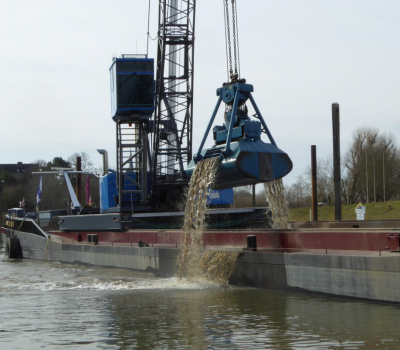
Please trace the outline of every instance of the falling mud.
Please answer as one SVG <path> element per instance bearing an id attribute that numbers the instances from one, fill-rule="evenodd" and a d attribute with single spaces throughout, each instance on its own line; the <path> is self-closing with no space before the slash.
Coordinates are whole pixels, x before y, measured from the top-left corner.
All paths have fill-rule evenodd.
<path id="1" fill-rule="evenodd" d="M 218 172 L 219 158 L 215 157 L 198 162 L 192 175 L 187 195 L 183 228 L 185 232 L 185 236 L 184 245 L 181 256 L 178 260 L 179 272 L 179 276 L 198 281 L 203 279 L 210 280 L 220 283 L 227 283 L 234 269 L 237 258 L 240 253 L 234 252 L 212 251 L 204 249 L 203 234 L 205 227 L 205 217 L 207 206 L 207 196 L 218 178 Z"/>
<path id="2" fill-rule="evenodd" d="M 266 195 L 266 199 L 268 203 L 270 209 L 272 213 L 273 229 L 288 229 L 288 211 L 286 203 L 284 196 L 284 188 L 283 183 L 281 179 L 269 182 L 266 182 L 264 185 Z"/>

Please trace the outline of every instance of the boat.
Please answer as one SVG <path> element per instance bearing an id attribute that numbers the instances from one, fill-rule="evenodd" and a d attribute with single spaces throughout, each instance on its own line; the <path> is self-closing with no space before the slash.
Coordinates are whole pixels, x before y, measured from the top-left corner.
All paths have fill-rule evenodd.
<path id="1" fill-rule="evenodd" d="M 187 186 L 197 164 L 212 157 L 218 159 L 219 176 L 214 191 L 232 191 L 233 187 L 277 180 L 289 173 L 293 165 L 288 155 L 278 147 L 259 110 L 252 95 L 254 88 L 235 72 L 231 72 L 230 80 L 217 89 L 218 101 L 197 153 L 192 150 L 194 10 L 194 2 L 184 3 L 189 9 L 179 13 L 183 17 L 176 21 L 176 8 L 168 1 L 160 2 L 164 15 L 159 18 L 158 52 L 155 83 L 154 78 L 154 60 L 146 55 L 124 55 L 114 59 L 110 68 L 111 86 L 111 117 L 116 126 L 117 169 L 109 169 L 106 150 L 98 149 L 103 156 L 103 172 L 99 175 L 101 201 L 98 213 L 85 211 L 78 191 L 74 192 L 69 176 L 74 173 L 78 180 L 83 171 L 79 169 L 59 168 L 49 173 L 64 177 L 70 191 L 71 209 L 58 211 L 39 211 L 37 218 L 25 216 L 22 209 L 10 209 L 0 229 L 7 259 L 36 259 L 125 268 L 150 272 L 166 277 L 178 274 L 177 262 L 185 246 L 187 232 L 181 229 L 183 213 L 177 204 Z M 400 303 L 400 222 L 340 222 L 324 223 L 324 227 L 311 222 L 306 227 L 293 223 L 286 229 L 272 229 L 267 208 L 233 208 L 226 202 L 224 207 L 208 208 L 208 228 L 201 232 L 202 244 L 195 249 L 202 251 L 236 252 L 238 256 L 228 283 L 238 285 Z M 222 101 L 225 105 L 224 124 L 213 128 L 214 145 L 207 149 L 203 147 Z M 250 101 L 256 113 L 248 112 L 246 101 Z M 177 60 L 180 52 L 185 59 Z M 262 141 L 266 136 L 270 142 Z"/>
<path id="2" fill-rule="evenodd" d="M 209 251 L 240 252 L 235 268 L 229 280 L 230 284 L 235 285 L 363 299 L 382 302 L 400 302 L 400 222 L 356 222 L 326 223 L 312 227 L 301 227 L 292 223 L 292 228 L 283 230 L 254 228 L 250 229 L 209 229 L 203 232 L 203 249 Z M 178 272 L 177 261 L 184 246 L 185 231 L 177 229 L 135 229 L 102 231 L 98 230 L 78 230 L 72 231 L 49 228 L 45 230 L 38 225 L 35 219 L 15 216 L 9 217 L 1 228 L 2 240 L 6 247 L 5 251 L 9 258 L 25 258 L 123 268 L 151 272 L 164 277 L 176 276 Z"/>

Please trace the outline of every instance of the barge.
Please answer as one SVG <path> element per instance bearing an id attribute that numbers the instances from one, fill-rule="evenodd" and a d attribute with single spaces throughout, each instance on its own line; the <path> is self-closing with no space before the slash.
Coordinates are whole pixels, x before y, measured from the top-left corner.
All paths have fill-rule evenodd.
<path id="1" fill-rule="evenodd" d="M 390 222 L 348 222 L 336 223 L 336 228 L 329 227 L 297 228 L 294 223 L 291 229 L 284 230 L 262 229 L 232 229 L 206 230 L 203 234 L 204 250 L 229 251 L 241 251 L 229 283 L 236 285 L 339 296 L 372 300 L 382 302 L 400 302 L 400 221 Z M 21 257 L 26 258 L 124 268 L 150 272 L 165 277 L 176 275 L 178 271 L 177 260 L 181 253 L 185 233 L 181 230 L 130 229 L 123 231 L 66 231 L 53 229 L 43 230 L 32 218 L 12 218 L 0 229 L 7 254 L 16 254 L 16 250 L 20 249 Z M 248 247 L 248 236 L 256 237 L 256 246 Z M 325 223 L 319 226 L 335 226 L 335 223 Z M 357 225 L 365 227 L 352 228 Z"/>

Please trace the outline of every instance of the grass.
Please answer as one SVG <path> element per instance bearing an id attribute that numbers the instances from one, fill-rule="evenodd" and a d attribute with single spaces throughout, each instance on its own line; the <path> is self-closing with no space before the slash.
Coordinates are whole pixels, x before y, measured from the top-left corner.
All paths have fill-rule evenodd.
<path id="1" fill-rule="evenodd" d="M 400 201 L 386 201 L 388 202 L 370 203 L 362 203 L 363 206 L 366 206 L 366 211 L 365 220 L 400 220 Z M 310 221 L 310 207 L 303 208 L 289 208 L 289 221 Z M 334 206 L 326 206 L 322 207 L 318 207 L 318 217 L 319 221 L 334 221 Z M 342 220 L 356 220 L 357 218 L 355 212 L 356 204 L 351 204 L 349 205 L 342 205 Z"/>

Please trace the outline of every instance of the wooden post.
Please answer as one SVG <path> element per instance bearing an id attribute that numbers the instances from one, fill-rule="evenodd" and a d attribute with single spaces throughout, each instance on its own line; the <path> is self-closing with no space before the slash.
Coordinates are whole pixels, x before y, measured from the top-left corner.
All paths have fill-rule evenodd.
<path id="1" fill-rule="evenodd" d="M 316 145 L 312 145 L 311 148 L 311 164 L 312 184 L 312 221 L 318 221 L 318 209 L 317 188 L 317 166 L 316 149 Z"/>
<path id="2" fill-rule="evenodd" d="M 341 194 L 341 180 L 340 157 L 340 123 L 339 104 L 333 102 L 332 107 L 332 114 L 333 136 L 333 157 L 334 179 L 334 187 L 335 209 L 335 220 L 342 221 L 342 214 L 341 205 L 342 201 Z"/>
<path id="3" fill-rule="evenodd" d="M 2 201 L 3 187 L 3 182 L 4 181 L 0 180 L 0 226 L 2 226 L 3 220 Z"/>
<path id="4" fill-rule="evenodd" d="M 252 204 L 254 208 L 256 206 L 255 193 L 255 184 L 253 184 L 252 187 Z"/>

